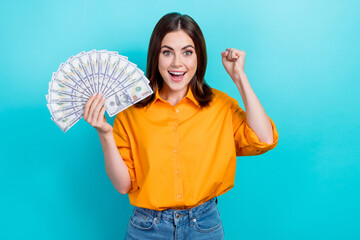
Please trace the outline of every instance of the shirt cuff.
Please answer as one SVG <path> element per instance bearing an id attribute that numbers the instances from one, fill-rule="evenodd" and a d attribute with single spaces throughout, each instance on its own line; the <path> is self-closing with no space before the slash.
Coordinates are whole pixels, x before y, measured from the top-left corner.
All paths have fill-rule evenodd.
<path id="1" fill-rule="evenodd" d="M 275 124 L 269 116 L 270 123 L 271 122 L 273 133 L 273 143 L 268 144 L 270 143 L 261 142 L 257 135 L 256 134 L 250 127 L 246 121 L 245 129 L 245 133 L 247 141 L 248 141 L 249 145 L 257 149 L 259 151 L 256 151 L 260 154 L 272 149 L 277 145 L 278 141 L 278 132 L 276 128 Z"/>

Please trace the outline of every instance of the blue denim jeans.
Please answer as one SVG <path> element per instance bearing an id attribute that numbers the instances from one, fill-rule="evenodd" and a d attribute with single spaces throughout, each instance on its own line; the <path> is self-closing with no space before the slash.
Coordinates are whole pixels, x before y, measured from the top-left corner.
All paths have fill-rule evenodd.
<path id="1" fill-rule="evenodd" d="M 162 211 L 158 211 L 146 208 L 134 207 L 133 213 L 128 224 L 125 240 L 146 240 L 151 239 L 162 240 L 183 240 L 187 239 L 192 240 L 213 240 L 224 239 L 224 231 L 217 206 L 217 198 L 215 197 L 200 205 L 193 208 L 180 210 L 174 209 L 167 209 Z"/>

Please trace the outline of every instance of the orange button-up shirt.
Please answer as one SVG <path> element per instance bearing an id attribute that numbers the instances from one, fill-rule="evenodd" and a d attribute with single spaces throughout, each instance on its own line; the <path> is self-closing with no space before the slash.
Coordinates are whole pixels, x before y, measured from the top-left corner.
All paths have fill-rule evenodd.
<path id="1" fill-rule="evenodd" d="M 155 101 L 143 108 L 130 107 L 117 115 L 114 122 L 113 131 L 115 142 L 121 155 L 129 170 L 131 181 L 131 188 L 128 194 L 130 203 L 135 206 L 157 210 L 162 210 L 170 208 L 181 209 L 186 209 L 197 206 L 210 199 L 225 193 L 234 186 L 236 163 L 236 156 L 255 155 L 262 154 L 276 146 L 278 139 L 278 134 L 274 122 L 270 119 L 273 130 L 273 144 L 262 143 L 246 122 L 246 114 L 239 106 L 237 100 L 218 90 L 213 89 L 215 96 L 209 107 L 201 108 L 189 88 L 186 96 L 174 106 L 160 97 L 158 91 L 155 94 Z"/>

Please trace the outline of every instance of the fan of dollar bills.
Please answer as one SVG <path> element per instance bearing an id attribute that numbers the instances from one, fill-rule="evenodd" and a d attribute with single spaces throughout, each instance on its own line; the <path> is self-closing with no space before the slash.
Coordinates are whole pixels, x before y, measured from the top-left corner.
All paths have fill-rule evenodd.
<path id="1" fill-rule="evenodd" d="M 84 109 L 86 103 L 91 96 L 101 92 L 106 99 L 105 104 L 108 115 L 111 117 L 122 111 L 130 106 L 154 93 L 149 85 L 149 81 L 141 70 L 133 63 L 129 61 L 127 57 L 120 55 L 116 52 L 104 50 L 99 51 L 93 50 L 89 52 L 82 52 L 69 58 L 66 62 L 61 64 L 57 71 L 53 73 L 52 78 L 49 84 L 48 95 L 46 95 L 47 105 L 52 116 L 51 118 L 61 129 L 64 133 L 68 130 L 83 117 Z"/>

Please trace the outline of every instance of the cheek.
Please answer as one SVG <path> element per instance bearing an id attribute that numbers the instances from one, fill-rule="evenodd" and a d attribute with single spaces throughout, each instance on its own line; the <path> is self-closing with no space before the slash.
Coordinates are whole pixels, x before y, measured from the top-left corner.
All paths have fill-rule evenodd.
<path id="1" fill-rule="evenodd" d="M 197 67 L 197 59 L 195 58 L 196 59 L 192 59 L 187 62 L 188 69 L 190 70 L 191 69 L 192 71 L 196 71 Z"/>
<path id="2" fill-rule="evenodd" d="M 161 57 L 159 57 L 159 63 L 158 61 L 159 70 L 163 69 L 163 70 L 165 69 L 166 71 L 169 65 L 169 60 L 165 58 Z"/>

